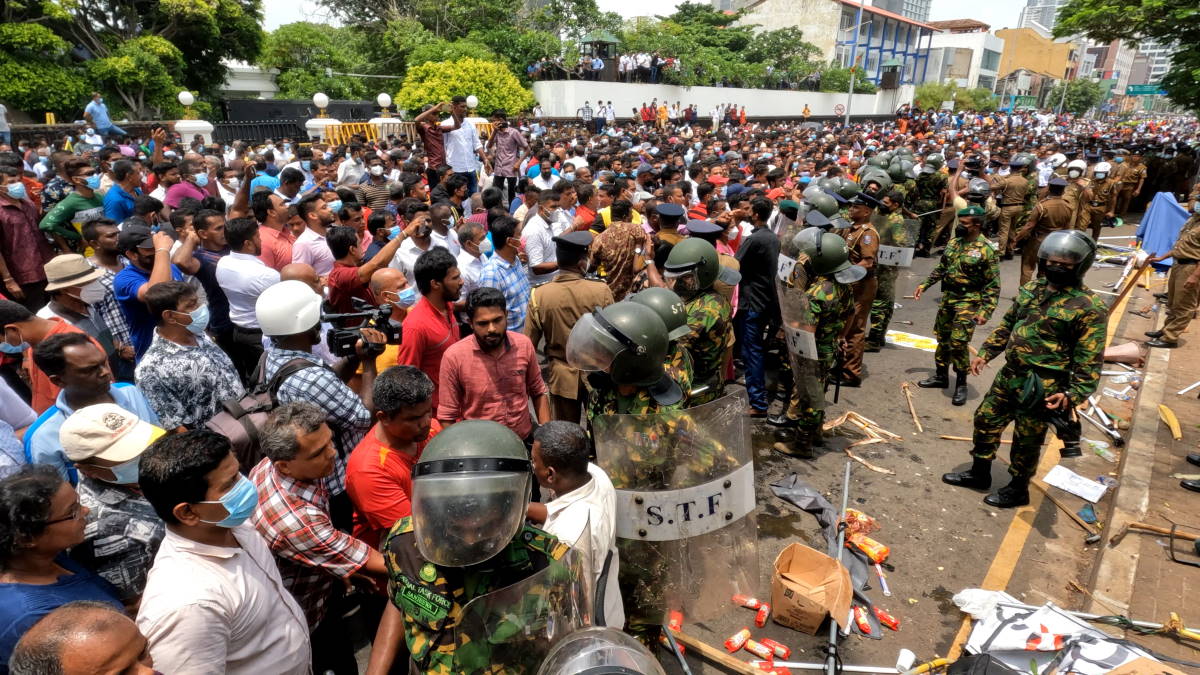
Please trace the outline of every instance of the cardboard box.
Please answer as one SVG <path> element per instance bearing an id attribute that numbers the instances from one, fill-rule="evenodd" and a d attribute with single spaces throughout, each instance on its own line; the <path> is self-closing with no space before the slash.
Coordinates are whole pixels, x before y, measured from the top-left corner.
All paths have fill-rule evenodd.
<path id="1" fill-rule="evenodd" d="M 794 543 L 783 550 L 775 560 L 771 595 L 772 617 L 776 623 L 803 632 L 815 635 L 828 614 L 841 625 L 848 619 L 852 596 L 852 585 L 848 570 L 830 556 L 802 544 Z"/>

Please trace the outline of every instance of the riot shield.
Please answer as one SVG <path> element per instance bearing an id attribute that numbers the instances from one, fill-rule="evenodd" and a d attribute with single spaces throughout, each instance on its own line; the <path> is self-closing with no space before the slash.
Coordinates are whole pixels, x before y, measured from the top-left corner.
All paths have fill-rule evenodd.
<path id="1" fill-rule="evenodd" d="M 588 566 L 586 546 L 571 549 L 558 560 L 550 560 L 545 568 L 519 582 L 471 600 L 464 608 L 462 616 L 455 628 L 456 659 L 465 673 L 495 672 L 495 666 L 502 666 L 505 673 L 534 675 L 553 645 L 569 634 L 591 623 L 592 578 Z M 581 543 L 591 540 L 585 528 Z"/>
<path id="2" fill-rule="evenodd" d="M 880 240 L 877 255 L 877 264 L 885 266 L 902 267 L 911 267 L 920 231 L 920 219 L 906 218 L 901 221 L 889 223 L 885 222 L 882 226 L 877 226 L 880 236 Z"/>
<path id="3" fill-rule="evenodd" d="M 663 624 L 667 609 L 680 609 L 688 619 L 705 620 L 727 611 L 729 596 L 758 589 L 757 533 L 753 513 L 755 506 L 753 458 L 745 409 L 749 402 L 744 392 L 737 392 L 702 405 L 678 411 L 640 415 L 610 415 L 591 420 L 598 464 L 608 473 L 616 490 L 616 532 L 620 562 L 619 580 L 630 630 Z"/>
<path id="4" fill-rule="evenodd" d="M 793 243 L 794 236 L 806 227 L 801 223 L 795 223 L 792 229 L 780 235 L 781 249 L 776 278 L 777 296 L 779 301 L 782 325 L 793 381 L 789 406 L 801 410 L 810 409 L 817 412 L 824 409 L 825 400 L 821 365 L 818 359 L 815 335 L 815 322 L 809 309 L 808 287 L 812 280 L 806 272 L 806 266 L 796 259 L 802 255 Z"/>

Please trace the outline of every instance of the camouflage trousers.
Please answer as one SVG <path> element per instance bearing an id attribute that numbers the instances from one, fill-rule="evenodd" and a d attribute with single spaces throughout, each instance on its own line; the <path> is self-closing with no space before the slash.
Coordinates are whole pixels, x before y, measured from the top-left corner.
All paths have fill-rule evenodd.
<path id="1" fill-rule="evenodd" d="M 934 335 L 937 341 L 935 353 L 935 364 L 940 369 L 952 366 L 955 371 L 965 371 L 969 368 L 970 358 L 969 345 L 976 327 L 974 317 L 978 315 L 980 301 L 972 298 L 963 298 L 945 294 L 941 300 L 934 324 Z"/>
<path id="2" fill-rule="evenodd" d="M 1001 443 L 1001 434 L 1010 422 L 1014 423 L 1013 441 L 1011 448 L 1009 473 L 1015 477 L 1024 479 L 1031 478 L 1035 472 L 1048 425 L 1046 420 L 1022 407 L 1019 400 L 1027 374 L 1005 364 L 997 376 L 975 412 L 972 455 L 978 459 L 993 460 Z M 1047 393 L 1058 390 L 1058 382 L 1052 378 L 1043 378 L 1042 384 Z"/>
<path id="3" fill-rule="evenodd" d="M 894 311 L 895 284 L 899 271 L 899 267 L 889 266 L 876 266 L 878 285 L 869 316 L 870 330 L 866 340 L 866 346 L 873 349 L 882 347 L 885 341 L 886 332 Z"/>
<path id="4" fill-rule="evenodd" d="M 825 393 L 826 380 L 834 365 L 835 353 L 831 345 L 824 349 L 817 347 L 821 357 L 819 361 L 805 360 L 795 357 L 791 358 L 794 383 L 785 413 L 788 418 L 797 421 L 800 430 L 809 432 L 819 430 L 824 421 Z"/>

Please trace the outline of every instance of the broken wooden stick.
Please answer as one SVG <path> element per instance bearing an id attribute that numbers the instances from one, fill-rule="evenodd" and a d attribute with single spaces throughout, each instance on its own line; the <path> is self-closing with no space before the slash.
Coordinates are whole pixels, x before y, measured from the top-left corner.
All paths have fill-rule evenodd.
<path id="1" fill-rule="evenodd" d="M 900 385 L 907 400 L 909 410 L 918 433 L 923 433 L 923 428 L 919 420 L 915 407 L 911 391 L 911 384 L 907 381 L 903 381 Z"/>
<path id="2" fill-rule="evenodd" d="M 868 438 L 852 443 L 844 448 L 844 451 L 849 458 L 861 464 L 872 471 L 888 475 L 895 475 L 894 471 L 875 465 L 860 457 L 852 453 L 850 449 L 858 446 L 862 446 L 876 443 L 887 442 L 883 438 Z"/>
<path id="3" fill-rule="evenodd" d="M 971 442 L 974 440 L 969 437 L 956 436 L 950 435 L 940 435 L 939 438 L 947 440 L 960 441 Z M 1011 444 L 1013 441 L 1006 439 L 1002 439 L 1000 442 L 1003 444 Z"/>

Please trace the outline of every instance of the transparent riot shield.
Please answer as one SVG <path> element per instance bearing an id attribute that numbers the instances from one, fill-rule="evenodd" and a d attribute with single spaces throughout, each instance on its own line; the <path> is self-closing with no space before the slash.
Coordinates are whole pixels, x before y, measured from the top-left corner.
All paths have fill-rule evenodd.
<path id="1" fill-rule="evenodd" d="M 469 673 L 501 672 L 523 675 L 535 674 L 553 645 L 572 632 L 591 624 L 592 577 L 588 567 L 587 545 L 571 549 L 558 560 L 550 560 L 543 569 L 519 582 L 472 600 L 464 607 L 462 617 L 455 628 L 456 659 L 463 671 Z M 586 527 L 580 541 L 586 542 L 590 540 Z"/>
<path id="2" fill-rule="evenodd" d="M 920 220 L 910 218 L 890 220 L 885 218 L 885 222 L 881 225 L 875 225 L 880 235 L 880 242 L 876 260 L 879 265 L 897 267 L 911 267 L 920 231 Z"/>
<path id="3" fill-rule="evenodd" d="M 791 229 L 780 235 L 781 247 L 776 278 L 777 296 L 779 301 L 782 324 L 792 375 L 792 391 L 788 407 L 795 410 L 823 411 L 825 403 L 822 370 L 818 357 L 815 335 L 815 322 L 810 312 L 807 291 L 810 281 L 805 266 L 800 259 L 802 255 L 793 242 L 794 236 L 805 228 L 804 223 L 795 223 Z"/>
<path id="4" fill-rule="evenodd" d="M 619 580 L 629 628 L 636 632 L 640 626 L 660 626 L 668 609 L 682 610 L 689 620 L 705 620 L 727 611 L 729 596 L 758 589 L 757 533 L 752 513 L 755 507 L 753 457 L 745 409 L 749 401 L 742 391 L 705 404 L 679 411 L 641 415 L 610 415 L 591 420 L 598 464 L 608 473 L 616 490 L 616 532 L 620 564 Z"/>

